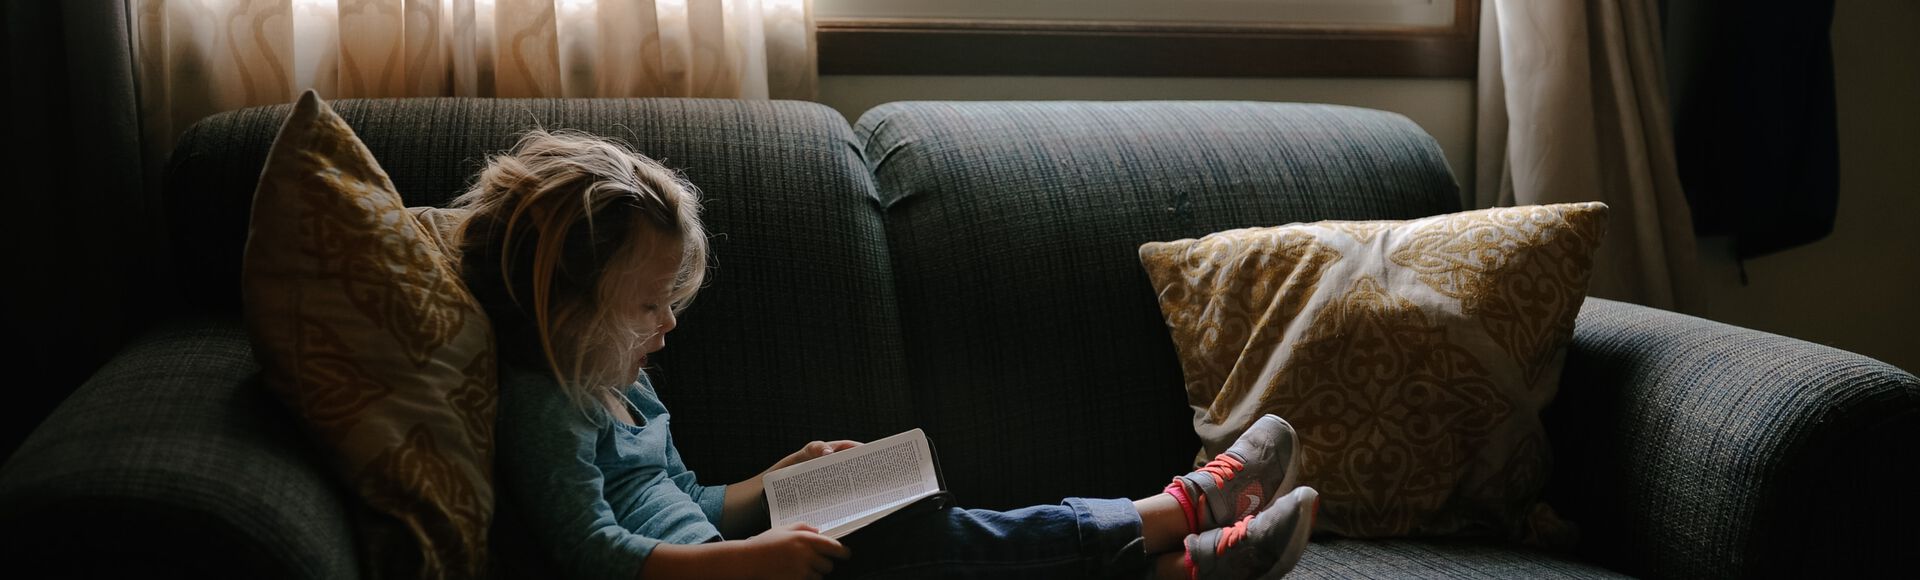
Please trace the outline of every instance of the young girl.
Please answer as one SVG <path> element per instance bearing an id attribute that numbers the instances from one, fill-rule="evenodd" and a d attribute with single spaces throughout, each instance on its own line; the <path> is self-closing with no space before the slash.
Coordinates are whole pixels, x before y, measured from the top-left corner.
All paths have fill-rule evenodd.
<path id="1" fill-rule="evenodd" d="M 573 578 L 782 578 L 993 575 L 1028 577 L 1120 576 L 1172 578 L 1278 577 L 1293 567 L 1305 545 L 1318 495 L 1291 482 L 1297 446 L 1291 427 L 1273 415 L 1256 422 L 1232 448 L 1198 471 L 1174 478 L 1162 493 L 1140 500 L 1078 498 L 1006 512 L 949 509 L 882 522 L 837 541 L 804 524 L 769 530 L 760 475 L 731 485 L 699 485 L 671 443 L 667 414 L 643 369 L 702 284 L 707 251 L 696 188 L 665 167 L 614 143 L 579 133 L 533 131 L 511 153 L 492 158 L 473 187 L 453 204 L 472 210 L 461 236 L 463 276 L 494 324 L 501 356 L 497 474 L 503 492 L 548 558 Z M 773 464 L 769 471 L 858 445 L 852 441 L 813 442 Z"/>

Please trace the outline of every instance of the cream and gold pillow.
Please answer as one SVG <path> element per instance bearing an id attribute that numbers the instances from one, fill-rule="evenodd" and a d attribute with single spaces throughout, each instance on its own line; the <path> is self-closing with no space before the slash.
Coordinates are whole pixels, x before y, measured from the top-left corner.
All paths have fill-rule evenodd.
<path id="1" fill-rule="evenodd" d="M 488 570 L 486 537 L 492 514 L 492 436 L 496 397 L 494 346 L 489 323 L 441 248 L 440 221 L 431 213 L 410 212 L 369 152 L 339 117 L 310 91 L 300 98 L 274 143 L 256 190 L 242 276 L 245 317 L 268 387 L 293 409 L 342 479 L 379 516 L 358 523 L 364 558 L 377 577 L 482 577 Z"/>
<path id="2" fill-rule="evenodd" d="M 1283 416 L 1295 426 L 1302 440 L 1301 483 L 1320 490 L 1322 503 L 1316 529 L 1352 537 L 1550 533 L 1551 511 L 1538 501 L 1551 461 L 1538 413 L 1554 396 L 1566 344 L 1587 287 L 1592 255 L 1604 232 L 1607 207 L 1599 202 L 1480 210 L 1406 221 L 1333 221 L 1225 231 L 1194 240 L 1144 244 L 1139 250 L 1181 359 L 1196 427 L 1208 456 L 1223 451 L 1251 422 L 1266 412 Z"/>

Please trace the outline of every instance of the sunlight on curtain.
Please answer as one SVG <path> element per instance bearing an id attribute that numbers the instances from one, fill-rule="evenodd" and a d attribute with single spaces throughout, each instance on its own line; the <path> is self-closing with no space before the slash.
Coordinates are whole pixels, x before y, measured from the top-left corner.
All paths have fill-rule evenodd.
<path id="1" fill-rule="evenodd" d="M 812 99 L 818 82 L 810 0 L 132 0 L 137 83 L 146 139 L 164 149 L 192 122 L 216 112 L 248 106 L 287 102 L 309 87 L 327 98 L 430 96 L 528 97 L 682 97 Z"/>
<path id="2" fill-rule="evenodd" d="M 1589 295 L 1684 311 L 1699 310 L 1694 292 L 1695 244 L 1690 211 L 1678 179 L 1666 100 L 1657 0 L 1584 0 L 1580 2 L 1534 2 L 1530 0 L 1493 0 L 1483 5 L 1478 88 L 1476 205 L 1483 207 L 1599 200 L 1611 206 L 1608 233 L 1596 255 Z"/>

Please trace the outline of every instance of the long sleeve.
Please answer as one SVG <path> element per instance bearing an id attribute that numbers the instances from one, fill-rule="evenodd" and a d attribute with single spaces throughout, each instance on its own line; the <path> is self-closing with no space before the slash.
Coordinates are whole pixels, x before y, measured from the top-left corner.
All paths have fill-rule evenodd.
<path id="1" fill-rule="evenodd" d="M 525 374 L 509 379 L 507 373 L 502 373 L 498 435 L 498 463 L 500 480 L 520 508 L 529 530 L 568 578 L 636 578 L 646 558 L 660 541 L 630 532 L 619 524 L 605 495 L 603 472 L 595 463 L 600 430 L 570 405 L 551 381 L 530 380 Z"/>
<path id="2" fill-rule="evenodd" d="M 670 439 L 666 450 L 666 468 L 673 483 L 695 501 L 708 521 L 718 528 L 721 522 L 726 485 L 702 485 L 698 483 L 696 474 L 686 466 Z M 639 396 L 632 399 L 639 409 L 651 419 L 664 412 L 664 406 L 660 404 L 649 378 L 644 374 L 639 376 L 636 383 L 640 391 Z"/>
<path id="3" fill-rule="evenodd" d="M 697 484 L 694 472 L 684 469 L 671 477 L 672 481 L 698 504 L 703 514 L 709 522 L 718 527 L 721 523 L 723 504 L 727 486 L 723 484 L 707 486 Z M 679 460 L 677 451 L 671 460 L 678 464 Z"/>
<path id="4" fill-rule="evenodd" d="M 646 427 L 619 424 L 601 409 L 581 410 L 573 406 L 552 379 L 543 374 L 502 369 L 498 437 L 500 482 L 519 508 L 530 533 L 568 578 L 636 578 L 650 552 L 661 543 L 689 544 L 717 540 L 720 535 L 707 514 L 718 514 L 682 487 L 675 477 L 686 471 L 671 446 L 664 409 L 649 414 Z M 714 493 L 714 488 L 698 488 L 699 498 Z"/>

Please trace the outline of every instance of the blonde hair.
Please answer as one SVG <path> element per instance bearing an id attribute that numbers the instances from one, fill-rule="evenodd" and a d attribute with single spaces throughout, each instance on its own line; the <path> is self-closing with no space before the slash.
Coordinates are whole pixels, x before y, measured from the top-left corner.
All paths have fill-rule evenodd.
<path id="1" fill-rule="evenodd" d="M 634 327 L 614 311 L 620 300 L 637 298 L 616 295 L 618 275 L 609 268 L 636 263 L 663 247 L 680 246 L 681 257 L 667 305 L 676 315 L 690 304 L 704 279 L 708 243 L 699 215 L 699 190 L 677 173 L 619 143 L 581 132 L 533 130 L 524 135 L 509 153 L 492 156 L 470 189 L 451 202 L 453 207 L 472 210 L 460 236 L 462 275 L 494 324 L 503 363 L 546 366 L 571 401 L 583 411 L 600 406 L 600 391 L 630 383 L 643 346 L 659 329 Z"/>

